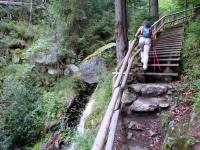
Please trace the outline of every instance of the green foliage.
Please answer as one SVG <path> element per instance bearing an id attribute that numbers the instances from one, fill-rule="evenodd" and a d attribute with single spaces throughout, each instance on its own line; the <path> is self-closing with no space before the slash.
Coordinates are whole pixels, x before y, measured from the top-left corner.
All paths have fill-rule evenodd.
<path id="1" fill-rule="evenodd" d="M 183 55 L 184 67 L 185 72 L 190 76 L 187 76 L 191 79 L 198 79 L 200 76 L 200 72 L 199 68 L 200 60 L 199 53 L 200 55 L 200 45 L 199 40 L 200 42 L 200 35 L 199 37 L 200 31 L 199 27 L 200 25 L 200 18 L 197 18 L 196 21 L 193 22 L 188 25 L 186 29 L 186 35 L 184 45 Z"/>
<path id="2" fill-rule="evenodd" d="M 5 79 L 5 80 L 3 84 L 3 90 L 2 94 L 0 98 L 0 103 L 5 105 L 4 110 L 3 110 L 0 122 L 0 137 L 1 135 L 0 144 L 3 149 L 8 149 L 13 147 L 11 146 L 20 146 L 20 144 L 23 144 L 30 143 L 36 140 L 41 133 L 42 125 L 42 119 L 41 115 L 43 114 L 41 107 L 41 106 L 40 102 L 39 104 L 40 94 L 36 92 L 35 91 L 33 87 L 32 82 L 25 82 L 17 80 L 10 76 Z"/>
<path id="3" fill-rule="evenodd" d="M 79 134 L 75 135 L 75 139 L 74 137 L 75 141 L 78 143 L 78 147 L 77 145 L 76 150 L 87 150 L 92 149 L 92 146 L 95 139 L 95 134 L 89 130 L 87 130 L 83 133 L 85 134 Z"/>

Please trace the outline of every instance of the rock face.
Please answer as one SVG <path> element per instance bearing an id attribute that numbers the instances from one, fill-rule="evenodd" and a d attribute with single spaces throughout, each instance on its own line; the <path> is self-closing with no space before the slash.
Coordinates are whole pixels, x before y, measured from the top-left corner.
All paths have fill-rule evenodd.
<path id="1" fill-rule="evenodd" d="M 105 73 L 106 72 L 106 68 L 104 63 L 100 57 L 98 56 L 94 57 L 90 58 L 92 59 L 87 60 L 80 64 L 80 70 L 82 78 L 88 83 L 90 84 L 94 83 L 98 83 L 99 81 L 99 77 Z"/>
<path id="2" fill-rule="evenodd" d="M 139 97 L 130 107 L 130 109 L 131 111 L 142 112 L 154 111 L 161 108 L 165 108 L 169 107 L 169 103 L 167 99 L 163 97 L 153 97 L 149 98 L 145 97 Z"/>

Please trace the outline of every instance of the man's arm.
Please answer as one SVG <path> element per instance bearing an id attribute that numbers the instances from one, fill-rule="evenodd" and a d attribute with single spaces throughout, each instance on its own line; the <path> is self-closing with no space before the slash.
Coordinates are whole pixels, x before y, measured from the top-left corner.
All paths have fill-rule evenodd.
<path id="1" fill-rule="evenodd" d="M 141 33 L 142 27 L 140 27 L 135 35 L 136 39 L 137 38 L 139 37 Z"/>

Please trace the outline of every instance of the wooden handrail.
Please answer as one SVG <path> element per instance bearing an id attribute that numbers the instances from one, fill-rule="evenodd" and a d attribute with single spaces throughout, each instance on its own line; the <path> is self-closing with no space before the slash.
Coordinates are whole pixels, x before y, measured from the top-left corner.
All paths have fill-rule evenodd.
<path id="1" fill-rule="evenodd" d="M 199 9 L 200 7 L 200 6 L 196 6 L 198 7 L 195 7 L 181 11 L 167 15 L 166 15 L 162 17 L 152 25 L 152 28 L 151 26 L 154 35 L 158 34 L 156 33 L 158 32 L 164 28 L 165 28 L 165 25 L 168 24 L 170 23 L 168 22 L 173 22 L 175 23 L 177 21 L 185 18 L 185 21 L 188 21 L 189 20 L 188 16 L 192 17 L 193 13 L 193 12 L 195 9 Z M 187 15 L 189 14 L 186 12 L 190 12 L 191 10 L 191 15 Z M 181 15 L 181 16 L 178 15 L 182 14 Z"/>
<path id="2" fill-rule="evenodd" d="M 127 62 L 130 60 L 130 57 L 133 58 L 133 56 L 131 57 L 132 52 L 135 47 L 136 47 L 137 42 L 136 38 L 135 40 L 133 40 L 129 46 L 129 49 L 124 59 L 118 75 L 114 77 L 117 77 L 115 81 L 113 82 L 116 84 L 114 84 L 112 97 L 106 112 L 103 119 L 94 143 L 93 146 L 92 150 L 102 150 L 108 133 L 108 130 L 110 126 L 111 120 L 113 117 L 114 112 L 118 110 L 120 104 L 123 91 L 123 89 L 121 85 L 122 82 L 126 84 L 127 79 L 128 77 L 127 73 L 129 73 L 131 66 L 130 68 L 130 63 Z M 134 57 L 139 53 L 138 50 L 134 56 Z M 125 77 L 123 74 L 126 69 Z M 127 69 L 127 65 L 129 66 Z M 118 117 L 116 116 L 115 116 L 116 118 Z M 127 70 L 128 68 L 128 72 Z M 117 114 L 119 114 L 118 112 Z"/>

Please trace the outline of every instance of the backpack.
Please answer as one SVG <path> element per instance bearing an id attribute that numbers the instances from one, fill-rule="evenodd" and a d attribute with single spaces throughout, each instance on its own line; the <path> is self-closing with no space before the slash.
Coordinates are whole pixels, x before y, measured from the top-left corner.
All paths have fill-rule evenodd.
<path id="1" fill-rule="evenodd" d="M 142 29 L 142 34 L 141 35 L 146 38 L 151 38 L 151 27 L 150 26 L 146 26 L 144 25 Z"/>

